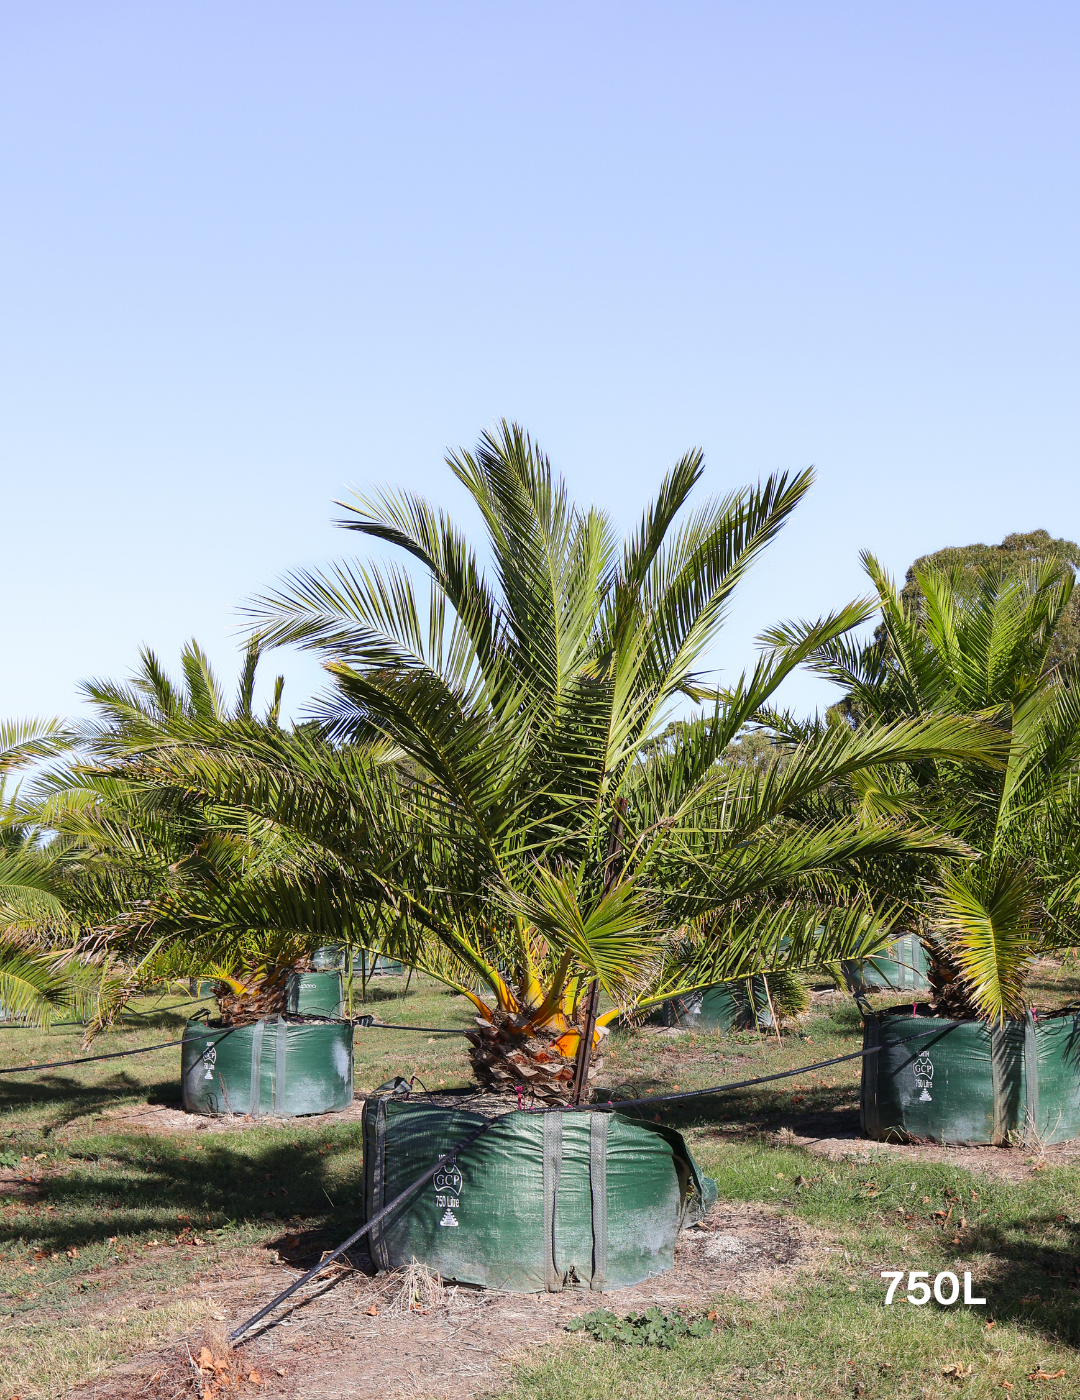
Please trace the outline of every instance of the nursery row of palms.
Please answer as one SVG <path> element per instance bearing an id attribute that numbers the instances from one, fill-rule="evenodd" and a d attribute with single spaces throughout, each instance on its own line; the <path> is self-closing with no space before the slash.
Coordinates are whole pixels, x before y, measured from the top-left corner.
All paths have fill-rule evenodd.
<path id="1" fill-rule="evenodd" d="M 869 955 L 900 930 L 915 929 L 932 947 L 937 991 L 947 1004 L 995 1018 L 1022 1006 L 1024 969 L 1041 949 L 1078 944 L 1080 714 L 1071 675 L 1046 663 L 1055 624 L 1070 600 L 1072 568 L 1051 559 L 1010 580 L 987 573 L 975 588 L 930 571 L 909 603 L 867 556 L 875 596 L 820 619 L 772 628 L 754 667 L 721 688 L 708 670 L 734 589 L 812 485 L 808 472 L 691 505 L 703 468 L 697 452 L 668 472 L 637 527 L 620 541 L 603 512 L 577 507 L 543 455 L 518 428 L 506 425 L 448 463 L 483 522 L 479 549 L 447 515 L 407 491 L 355 500 L 342 521 L 380 556 L 292 576 L 249 607 L 252 634 L 236 702 L 230 706 L 198 647 L 185 649 L 183 683 L 173 684 L 149 652 L 133 682 L 87 684 L 93 723 L 12 736 L 7 763 L 54 758 L 5 808 L 0 909 L 7 930 L 0 999 L 25 1011 L 63 996 L 64 977 L 95 1002 L 98 1025 L 146 980 L 211 972 L 260 1005 L 288 965 L 320 943 L 374 946 L 466 993 L 478 1009 L 473 1061 L 482 1083 L 528 1082 L 542 1094 L 561 1093 L 610 1018 L 725 979 Z M 328 685 L 299 727 L 279 724 L 280 681 L 269 714 L 256 717 L 251 703 L 259 654 L 279 645 L 311 648 L 324 660 Z M 772 706 L 780 682 L 806 664 L 840 684 L 847 698 L 828 721 L 802 725 Z M 738 761 L 748 725 L 769 736 L 753 763 Z M 879 610 L 883 626 L 868 646 L 852 635 Z M 595 1016 L 601 990 L 617 1010 Z"/>

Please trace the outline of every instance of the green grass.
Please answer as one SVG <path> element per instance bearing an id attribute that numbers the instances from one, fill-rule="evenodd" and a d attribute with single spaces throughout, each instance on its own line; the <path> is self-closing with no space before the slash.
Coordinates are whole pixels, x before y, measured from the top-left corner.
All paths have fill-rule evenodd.
<path id="1" fill-rule="evenodd" d="M 773 1147 L 766 1132 L 808 1113 L 831 1115 L 850 1128 L 857 1105 L 858 1060 L 809 1075 L 665 1110 L 730 1202 L 757 1202 L 799 1222 L 819 1244 L 815 1266 L 762 1302 L 718 1299 L 721 1324 L 713 1336 L 681 1339 L 671 1351 L 627 1350 L 575 1336 L 516 1367 L 507 1394 L 518 1400 L 600 1396 L 895 1397 L 1071 1395 L 1080 1391 L 1077 1268 L 1080 1264 L 1080 1172 L 1055 1166 L 1020 1184 L 985 1179 L 947 1164 L 917 1163 L 890 1155 L 874 1162 L 832 1161 L 789 1147 Z M 361 1152 L 358 1122 L 149 1136 L 135 1116 L 117 1122 L 108 1111 L 177 1103 L 179 1047 L 135 1058 L 0 1080 L 0 1162 L 35 1180 L 30 1200 L 4 1205 L 0 1220 L 0 1400 L 53 1396 L 142 1349 L 204 1326 L 216 1305 L 195 1284 L 211 1269 L 226 1275 L 291 1230 L 332 1246 L 357 1223 Z M 846 1001 L 814 1015 L 780 1045 L 755 1033 L 663 1036 L 648 1028 L 617 1030 L 609 1039 L 603 1078 L 623 1095 L 702 1087 L 852 1051 L 862 1040 L 858 1010 Z M 418 1076 L 429 1089 L 470 1083 L 465 1042 L 416 1032 L 356 1031 L 356 1087 L 366 1092 L 397 1074 Z M 367 1006 L 380 1020 L 459 1028 L 471 1024 L 471 1006 L 428 981 L 414 977 L 407 999 L 398 980 L 372 986 Z M 972 1271 L 987 1308 L 883 1306 L 885 1268 Z M 0 1031 L 0 1066 L 79 1055 L 79 1032 L 65 1028 L 46 1033 Z M 162 1009 L 145 999 L 143 1020 L 99 1038 L 95 1052 L 177 1039 L 192 1008 Z M 1068 1373 L 1061 1382 L 1027 1381 L 1038 1364 Z M 955 1363 L 974 1368 L 962 1381 L 941 1374 Z M 954 1204 L 947 1231 L 932 1213 Z"/>
<path id="2" fill-rule="evenodd" d="M 115 1121 L 112 1110 L 179 1106 L 179 1046 L 129 1058 L 0 1079 L 0 1164 L 33 1181 L 31 1200 L 6 1203 L 0 1211 L 0 1398 L 49 1396 L 213 1315 L 213 1302 L 194 1296 L 194 1281 L 209 1268 L 239 1266 L 245 1253 L 280 1239 L 285 1229 L 298 1229 L 325 1247 L 335 1244 L 359 1223 L 358 1190 L 362 1159 L 359 1121 L 323 1127 L 252 1125 L 242 1132 L 189 1132 L 148 1135 L 136 1115 Z M 0 1030 L 0 1067 L 139 1048 L 179 1038 L 195 1006 L 169 1007 L 179 999 L 140 998 L 126 1024 L 99 1037 L 89 1051 L 82 1050 L 79 1028 Z M 419 1076 L 428 1087 L 464 1085 L 470 1078 L 461 1038 L 357 1029 L 354 1073 L 358 1091 L 367 1092 L 397 1073 Z M 467 1001 L 415 976 L 404 1000 L 404 979 L 377 979 L 363 1007 L 382 1021 L 468 1026 L 473 1012 Z"/>
<path id="3" fill-rule="evenodd" d="M 672 1352 L 625 1348 L 575 1335 L 537 1361 L 533 1355 L 515 1367 L 511 1400 L 547 1400 L 572 1390 L 576 1397 L 740 1397 L 817 1400 L 854 1396 L 924 1399 L 956 1395 L 1008 1397 L 1080 1393 L 1080 1170 L 1050 1167 L 1022 1184 L 992 1179 L 949 1165 L 894 1158 L 831 1161 L 798 1149 L 772 1146 L 766 1131 L 811 1115 L 848 1131 L 856 1124 L 861 1061 L 853 1060 L 778 1083 L 659 1108 L 655 1116 L 684 1130 L 700 1163 L 718 1182 L 721 1201 L 756 1202 L 806 1226 L 831 1252 L 797 1284 L 756 1305 L 725 1296 L 714 1301 L 721 1320 L 712 1337 L 681 1339 Z M 603 1078 L 622 1096 L 697 1089 L 849 1053 L 861 1045 L 861 1015 L 847 999 L 783 1036 L 783 1044 L 755 1033 L 659 1035 L 647 1027 L 613 1034 Z M 987 1298 L 987 1307 L 911 1306 L 901 1289 L 893 1306 L 885 1308 L 883 1270 L 973 1273 L 976 1295 Z M 1077 993 L 1075 968 L 1042 967 L 1033 987 L 1041 1005 L 1058 1005 Z M 1039 1369 L 1067 1372 L 1060 1381 L 1028 1380 Z M 934 1211 L 950 1212 L 947 1230 Z M 943 1372 L 959 1364 L 963 1379 Z"/>
<path id="4" fill-rule="evenodd" d="M 720 1315 L 716 1332 L 704 1339 L 682 1338 L 671 1352 L 646 1351 L 570 1336 L 542 1359 L 518 1364 L 508 1396 L 515 1400 L 551 1400 L 572 1388 L 578 1398 L 711 1396 L 823 1400 L 856 1395 L 926 1400 L 963 1393 L 967 1397 L 1073 1395 L 1080 1387 L 1080 1276 L 1080 1171 L 1053 1167 L 1022 1184 L 990 1179 L 950 1165 L 888 1160 L 831 1162 L 801 1150 L 771 1146 L 700 1127 L 687 1134 L 702 1167 L 717 1179 L 721 1201 L 758 1202 L 807 1227 L 830 1250 L 801 1281 L 756 1304 L 722 1296 L 711 1301 Z M 942 1271 L 972 1272 L 975 1295 L 987 1298 L 986 1307 L 911 1306 L 900 1289 L 893 1306 L 885 1308 L 886 1269 Z M 1049 1373 L 1066 1370 L 1060 1383 L 1027 1379 L 1041 1367 Z M 962 1380 L 942 1373 L 956 1365 L 973 1368 Z M 951 1207 L 947 1229 L 933 1213 Z"/>

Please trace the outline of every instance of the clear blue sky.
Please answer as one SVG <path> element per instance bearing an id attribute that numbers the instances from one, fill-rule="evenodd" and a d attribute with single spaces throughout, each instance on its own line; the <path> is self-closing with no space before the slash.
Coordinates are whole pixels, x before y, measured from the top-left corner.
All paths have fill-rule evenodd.
<path id="1" fill-rule="evenodd" d="M 347 553 L 356 537 L 332 529 L 333 503 L 352 483 L 403 482 L 453 506 L 459 499 L 441 456 L 501 416 L 517 418 L 542 442 L 578 494 L 630 523 L 674 457 L 701 444 L 712 490 L 815 463 L 820 482 L 743 590 L 715 659 L 728 677 L 753 660 L 753 636 L 771 620 L 820 612 L 863 591 L 857 551 L 870 546 L 900 575 L 918 553 L 1036 527 L 1080 538 L 1077 214 L 1080 14 L 1075 4 L 827 3 L 587 4 L 79 3 L 0 3 L 0 455 L 6 584 L 0 714 L 73 712 L 80 677 L 127 674 L 143 641 L 174 665 L 182 639 L 195 634 L 233 678 L 240 603 L 286 570 Z M 287 662 L 294 710 L 318 680 L 311 660 Z M 810 677 L 790 683 L 787 701 L 810 710 L 830 694 Z"/>

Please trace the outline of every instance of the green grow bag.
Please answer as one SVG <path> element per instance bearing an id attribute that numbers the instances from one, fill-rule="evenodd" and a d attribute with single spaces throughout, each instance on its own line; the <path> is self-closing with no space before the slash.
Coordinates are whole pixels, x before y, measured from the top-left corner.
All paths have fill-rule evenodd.
<path id="1" fill-rule="evenodd" d="M 506 1114 L 371 1233 L 370 1250 L 375 1268 L 388 1269 L 418 1260 L 449 1280 L 518 1292 L 557 1291 L 575 1286 L 600 1291 L 630 1286 L 672 1267 L 675 1240 L 683 1223 L 699 1218 L 716 1197 L 716 1183 L 701 1174 L 680 1133 L 608 1111 L 553 1112 Z M 380 1098 L 366 1102 L 363 1119 L 364 1167 L 363 1219 L 369 1219 L 455 1144 L 485 1123 L 478 1113 Z"/>
<path id="2" fill-rule="evenodd" d="M 888 946 L 884 953 L 861 961 L 846 961 L 841 963 L 841 971 L 851 991 L 903 990 L 926 991 L 930 987 L 927 975 L 928 955 L 922 942 L 913 934 L 904 936 Z"/>
<path id="3" fill-rule="evenodd" d="M 359 949 L 353 954 L 353 977 L 398 976 L 403 975 L 407 970 L 405 964 L 381 954 L 377 954 L 365 949 Z M 316 950 L 312 957 L 312 966 L 315 971 L 344 970 L 345 965 L 344 950 L 340 945 L 326 945 Z"/>
<path id="4" fill-rule="evenodd" d="M 298 1116 L 343 1111 L 353 1100 L 353 1032 L 351 1024 L 339 1022 L 294 1022 L 278 1017 L 239 1027 L 212 1027 L 201 1021 L 190 1021 L 185 1029 L 181 1050 L 182 1097 L 185 1110 L 190 1113 Z"/>
<path id="5" fill-rule="evenodd" d="M 864 1047 L 882 1046 L 879 1052 L 863 1058 L 860 1124 L 865 1135 L 880 1140 L 916 1138 L 948 1143 L 1000 1145 L 1034 1135 L 1047 1145 L 1080 1137 L 1080 1014 L 1072 1012 L 1036 1020 L 1031 1013 L 1000 1028 L 983 1023 L 930 1017 L 926 1006 L 915 1016 L 903 1007 L 865 1018 Z M 897 1043 L 926 1029 L 933 1032 L 924 1038 Z"/>
<path id="6" fill-rule="evenodd" d="M 216 997 L 221 984 L 219 980 L 213 979 L 199 978 L 201 979 L 189 979 L 189 993 L 193 999 L 200 999 Z"/>
<path id="7" fill-rule="evenodd" d="M 755 976 L 752 980 L 752 995 L 744 981 L 725 982 L 664 1002 L 651 1019 L 669 1027 L 680 1027 L 690 1030 L 712 1030 L 726 1032 L 734 1028 L 773 1027 L 773 1017 L 769 1007 L 764 976 Z"/>
<path id="8" fill-rule="evenodd" d="M 288 1013 L 292 1015 L 312 1015 L 338 1019 L 342 1018 L 344 1001 L 342 977 L 339 972 L 322 971 L 300 972 L 289 972 L 286 988 L 286 1004 Z"/>

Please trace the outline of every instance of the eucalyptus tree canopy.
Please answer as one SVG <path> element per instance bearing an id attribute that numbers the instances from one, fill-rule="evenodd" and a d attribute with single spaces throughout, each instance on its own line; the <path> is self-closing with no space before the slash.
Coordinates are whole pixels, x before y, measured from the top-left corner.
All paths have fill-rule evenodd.
<path id="1" fill-rule="evenodd" d="M 958 595 L 967 598 L 979 593 L 981 579 L 988 570 L 1010 580 L 1017 578 L 1030 566 L 1045 562 L 1057 562 L 1075 569 L 1080 566 L 1080 546 L 1065 538 L 1053 539 L 1045 529 L 1010 534 L 998 545 L 973 544 L 959 547 L 947 547 L 917 559 L 907 572 L 901 595 L 906 603 L 920 605 L 923 596 L 918 580 L 919 575 L 931 571 L 947 573 L 953 577 Z M 1049 666 L 1080 661 L 1080 593 L 1074 592 L 1055 625 L 1051 644 L 1046 653 L 1045 664 Z"/>

